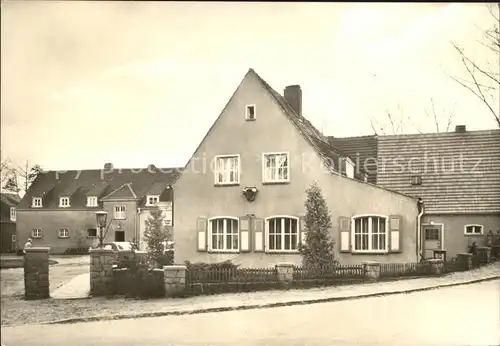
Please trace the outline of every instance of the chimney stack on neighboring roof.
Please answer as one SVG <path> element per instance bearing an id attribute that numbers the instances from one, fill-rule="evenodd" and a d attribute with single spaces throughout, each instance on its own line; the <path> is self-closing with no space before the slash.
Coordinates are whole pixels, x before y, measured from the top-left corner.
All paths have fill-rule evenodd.
<path id="1" fill-rule="evenodd" d="M 457 125 L 455 129 L 455 132 L 463 133 L 466 132 L 466 125 Z"/>
<path id="2" fill-rule="evenodd" d="M 156 171 L 156 166 L 153 164 L 149 164 L 147 168 L 150 173 L 155 173 Z"/>
<path id="3" fill-rule="evenodd" d="M 112 172 L 113 170 L 113 164 L 111 163 L 105 163 L 104 168 L 104 170 L 108 172 Z"/>
<path id="4" fill-rule="evenodd" d="M 289 85 L 291 86 L 287 86 L 284 90 L 284 98 L 286 101 L 294 110 L 299 116 L 302 116 L 302 91 L 300 85 Z"/>

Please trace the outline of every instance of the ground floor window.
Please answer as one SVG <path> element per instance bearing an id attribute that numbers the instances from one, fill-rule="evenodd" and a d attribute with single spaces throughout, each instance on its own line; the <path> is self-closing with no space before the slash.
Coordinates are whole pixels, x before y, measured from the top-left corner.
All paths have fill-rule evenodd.
<path id="1" fill-rule="evenodd" d="M 43 233 L 42 229 L 36 228 L 34 229 L 32 229 L 32 238 L 42 238 L 43 234 Z"/>
<path id="2" fill-rule="evenodd" d="M 209 251 L 239 251 L 239 221 L 237 218 L 221 217 L 217 218 L 213 218 L 209 220 L 208 230 L 209 232 L 208 236 L 209 238 Z"/>
<path id="3" fill-rule="evenodd" d="M 475 224 L 473 225 L 466 225 L 464 228 L 464 234 L 467 235 L 479 235 L 483 234 L 483 226 L 481 225 Z"/>
<path id="4" fill-rule="evenodd" d="M 97 229 L 93 228 L 89 228 L 88 230 L 87 228 L 87 236 L 90 237 L 97 237 Z"/>
<path id="5" fill-rule="evenodd" d="M 289 251 L 298 251 L 299 237 L 298 217 L 280 216 L 278 217 L 271 217 L 266 219 L 267 241 L 267 249 L 272 252 Z"/>
<path id="6" fill-rule="evenodd" d="M 58 230 L 58 237 L 61 238 L 68 238 L 69 236 L 69 230 L 65 228 L 63 228 Z"/>
<path id="7" fill-rule="evenodd" d="M 362 252 L 381 251 L 387 251 L 387 218 L 382 216 L 360 216 L 353 218 L 354 227 L 353 236 L 353 250 Z"/>

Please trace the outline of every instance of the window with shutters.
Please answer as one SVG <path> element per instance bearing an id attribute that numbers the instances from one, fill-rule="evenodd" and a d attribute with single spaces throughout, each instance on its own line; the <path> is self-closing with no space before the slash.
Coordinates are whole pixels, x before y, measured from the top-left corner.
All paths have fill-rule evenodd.
<path id="1" fill-rule="evenodd" d="M 360 216 L 356 216 L 352 218 L 352 252 L 386 252 L 388 249 L 388 219 L 386 216 L 372 215 L 364 215 Z"/>
<path id="2" fill-rule="evenodd" d="M 239 219 L 230 217 L 216 217 L 208 220 L 208 229 L 209 251 L 218 252 L 218 251 L 225 252 L 235 252 L 239 251 Z"/>
<path id="3" fill-rule="evenodd" d="M 215 179 L 215 185 L 230 185 L 239 184 L 240 176 L 240 155 L 217 155 L 215 158 L 215 173 L 214 171 Z"/>
<path id="4" fill-rule="evenodd" d="M 464 228 L 464 234 L 467 235 L 482 235 L 483 233 L 483 226 L 478 224 L 471 224 L 469 225 L 465 225 Z"/>
<path id="5" fill-rule="evenodd" d="M 267 244 L 266 249 L 269 252 L 298 252 L 299 236 L 299 220 L 297 217 L 289 216 L 274 216 L 266 219 L 266 240 Z"/>

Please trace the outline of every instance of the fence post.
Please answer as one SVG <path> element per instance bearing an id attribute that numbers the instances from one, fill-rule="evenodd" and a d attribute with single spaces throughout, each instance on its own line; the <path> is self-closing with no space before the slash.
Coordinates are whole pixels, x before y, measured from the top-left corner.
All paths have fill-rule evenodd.
<path id="1" fill-rule="evenodd" d="M 479 257 L 480 264 L 486 264 L 490 263 L 491 257 L 491 247 L 477 247 L 477 254 Z"/>
<path id="2" fill-rule="evenodd" d="M 275 268 L 276 268 L 277 277 L 279 282 L 286 287 L 293 281 L 293 264 L 283 263 L 279 264 L 276 264 Z"/>
<path id="3" fill-rule="evenodd" d="M 49 298 L 50 294 L 49 285 L 49 255 L 50 247 L 35 247 L 33 248 L 27 248 L 24 259 L 24 275 L 25 295 L 25 299 L 44 299 Z"/>
<path id="4" fill-rule="evenodd" d="M 116 259 L 116 255 L 114 251 L 110 249 L 96 248 L 98 249 L 91 249 L 90 252 L 91 261 L 90 266 L 90 292 L 91 296 L 108 296 L 114 294 L 114 288 L 113 265 Z"/>
<path id="5" fill-rule="evenodd" d="M 371 261 L 364 261 L 363 264 L 364 274 L 364 278 L 369 281 L 376 281 L 379 279 L 380 275 L 380 264 L 379 262 Z"/>
<path id="6" fill-rule="evenodd" d="M 186 273 L 187 267 L 184 265 L 174 265 L 170 266 L 164 266 L 163 269 L 164 273 L 165 295 L 168 297 L 181 295 L 184 293 L 186 285 Z"/>
<path id="7" fill-rule="evenodd" d="M 429 264 L 430 275 L 441 275 L 444 271 L 444 260 L 442 259 L 429 259 L 425 261 Z"/>

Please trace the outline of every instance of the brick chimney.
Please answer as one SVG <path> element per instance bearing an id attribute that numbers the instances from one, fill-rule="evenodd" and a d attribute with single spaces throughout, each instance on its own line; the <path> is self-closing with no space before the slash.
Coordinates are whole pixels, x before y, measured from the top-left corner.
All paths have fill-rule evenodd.
<path id="1" fill-rule="evenodd" d="M 284 90 L 284 98 L 288 104 L 292 107 L 299 116 L 302 116 L 302 93 L 300 85 L 289 85 L 291 86 L 287 86 Z"/>
<path id="2" fill-rule="evenodd" d="M 466 125 L 457 125 L 455 129 L 455 132 L 463 133 L 466 132 Z"/>

